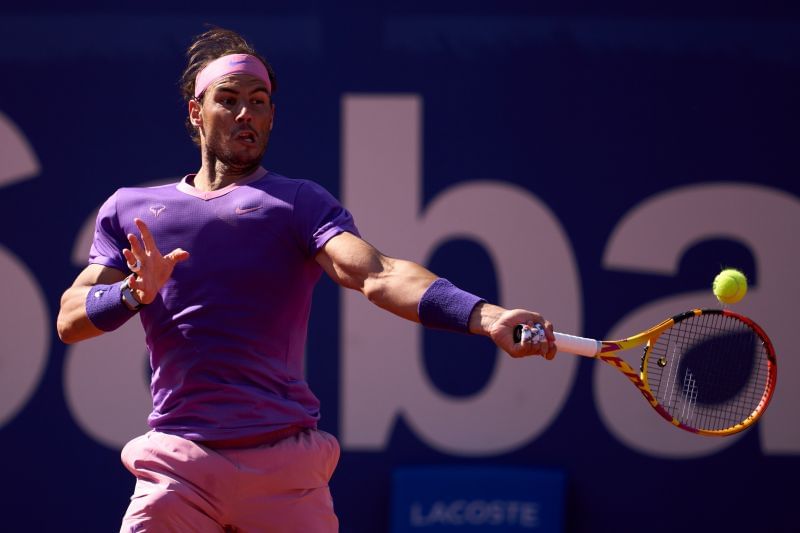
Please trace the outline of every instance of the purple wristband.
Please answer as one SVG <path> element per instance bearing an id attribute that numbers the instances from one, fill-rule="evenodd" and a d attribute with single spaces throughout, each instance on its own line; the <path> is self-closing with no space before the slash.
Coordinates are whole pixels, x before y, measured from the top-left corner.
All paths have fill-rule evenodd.
<path id="1" fill-rule="evenodd" d="M 418 307 L 418 315 L 421 323 L 426 327 L 462 333 L 469 333 L 469 318 L 474 307 L 479 303 L 485 301 L 484 299 L 460 289 L 444 278 L 439 278 L 430 285 L 420 300 Z"/>
<path id="2" fill-rule="evenodd" d="M 105 285 L 99 284 L 92 287 L 89 292 L 85 302 L 85 306 L 88 317 L 94 326 L 103 331 L 108 332 L 115 330 L 137 313 L 129 309 L 122 300 L 121 295 L 121 288 L 122 282 L 110 285 Z"/>

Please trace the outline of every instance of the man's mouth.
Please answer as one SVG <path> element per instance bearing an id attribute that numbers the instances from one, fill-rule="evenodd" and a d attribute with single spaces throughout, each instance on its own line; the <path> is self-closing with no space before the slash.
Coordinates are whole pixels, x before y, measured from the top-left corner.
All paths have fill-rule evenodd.
<path id="1" fill-rule="evenodd" d="M 248 131 L 244 131 L 236 134 L 236 139 L 251 144 L 256 142 L 256 135 L 252 132 Z"/>

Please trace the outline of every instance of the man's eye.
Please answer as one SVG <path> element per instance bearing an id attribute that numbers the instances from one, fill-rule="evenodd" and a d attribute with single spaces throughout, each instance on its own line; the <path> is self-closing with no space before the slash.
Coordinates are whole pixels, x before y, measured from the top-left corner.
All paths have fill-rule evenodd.
<path id="1" fill-rule="evenodd" d="M 236 104 L 236 100 L 233 98 L 224 98 L 222 101 L 223 105 L 230 106 L 232 106 Z"/>

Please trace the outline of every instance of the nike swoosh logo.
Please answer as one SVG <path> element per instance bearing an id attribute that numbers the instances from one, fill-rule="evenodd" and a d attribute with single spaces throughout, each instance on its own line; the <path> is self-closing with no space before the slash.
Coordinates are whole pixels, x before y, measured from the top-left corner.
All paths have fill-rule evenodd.
<path id="1" fill-rule="evenodd" d="M 247 62 L 247 59 L 243 59 L 239 60 L 233 60 L 229 61 L 229 65 L 232 66 L 242 64 Z"/>
<path id="2" fill-rule="evenodd" d="M 261 208 L 261 206 L 255 206 L 257 207 L 246 208 L 236 207 L 235 212 L 238 215 L 240 215 L 252 212 L 257 210 Z"/>

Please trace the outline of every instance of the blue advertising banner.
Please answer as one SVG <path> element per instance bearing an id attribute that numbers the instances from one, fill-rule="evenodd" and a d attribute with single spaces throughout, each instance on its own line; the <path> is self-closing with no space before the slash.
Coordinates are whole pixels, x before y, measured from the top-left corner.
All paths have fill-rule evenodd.
<path id="1" fill-rule="evenodd" d="M 794 355 L 800 202 L 797 126 L 800 122 L 800 18 L 787 8 L 766 5 L 735 8 L 702 1 L 672 13 L 626 1 L 590 8 L 447 1 L 427 4 L 273 3 L 251 7 L 195 2 L 190 10 L 167 2 L 147 9 L 125 2 L 107 6 L 85 2 L 0 7 L 0 434 L 0 465 L 7 487 L 1 504 L 4 531 L 117 531 L 135 482 L 119 461 L 123 444 L 148 430 L 150 369 L 141 324 L 133 319 L 111 334 L 71 345 L 61 343 L 54 328 L 62 294 L 87 263 L 97 209 L 117 188 L 173 182 L 198 169 L 201 160 L 184 127 L 187 111 L 177 87 L 189 42 L 210 23 L 242 32 L 277 70 L 276 119 L 263 166 L 290 177 L 315 180 L 352 211 L 363 237 L 387 255 L 417 261 L 469 291 L 510 308 L 528 308 L 542 313 L 559 331 L 598 338 L 622 338 L 691 307 L 719 307 L 709 286 L 722 267 L 741 268 L 751 281 L 748 296 L 731 309 L 751 317 L 769 333 L 778 354 L 778 384 L 770 409 L 755 427 L 732 437 L 704 439 L 665 424 L 624 376 L 596 361 L 561 353 L 553 360 L 509 358 L 485 338 L 432 331 L 390 315 L 323 276 L 315 291 L 306 354 L 306 378 L 322 406 L 320 427 L 338 437 L 343 452 L 330 486 L 343 533 L 391 532 L 394 472 L 407 468 L 501 468 L 508 472 L 557 471 L 565 475 L 564 532 L 794 531 L 794 481 L 800 477 L 800 359 Z M 468 498 L 453 492 L 439 514 L 463 516 Z M 420 501 L 418 519 L 431 517 L 433 500 Z M 498 493 L 480 501 L 513 501 Z M 472 506 L 475 517 L 490 511 Z"/>
<path id="2" fill-rule="evenodd" d="M 558 533 L 563 531 L 565 476 L 561 471 L 524 468 L 472 467 L 408 467 L 399 469 L 393 474 L 392 516 L 392 533 L 403 533 L 469 531 L 521 532 L 534 530 L 541 533 Z"/>

